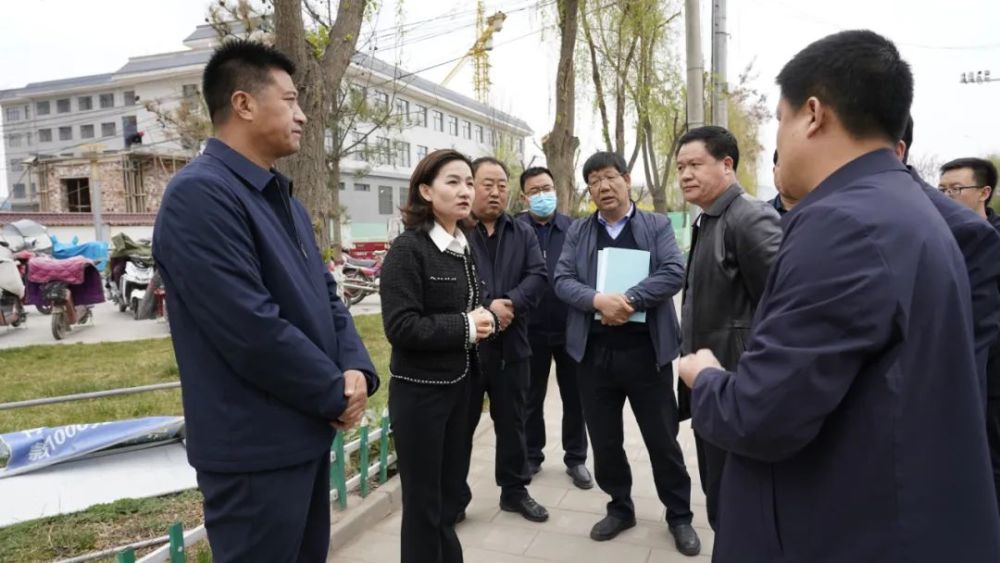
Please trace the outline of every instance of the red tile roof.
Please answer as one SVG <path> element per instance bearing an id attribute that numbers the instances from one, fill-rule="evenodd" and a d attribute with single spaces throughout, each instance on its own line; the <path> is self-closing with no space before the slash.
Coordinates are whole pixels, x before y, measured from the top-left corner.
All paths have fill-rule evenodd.
<path id="1" fill-rule="evenodd" d="M 59 213 L 31 212 L 0 212 L 0 226 L 23 219 L 30 219 L 44 226 L 87 226 L 93 224 L 93 217 L 91 213 L 71 213 L 67 212 Z M 156 213 L 104 213 L 102 217 L 104 222 L 111 226 L 152 226 L 155 221 Z"/>

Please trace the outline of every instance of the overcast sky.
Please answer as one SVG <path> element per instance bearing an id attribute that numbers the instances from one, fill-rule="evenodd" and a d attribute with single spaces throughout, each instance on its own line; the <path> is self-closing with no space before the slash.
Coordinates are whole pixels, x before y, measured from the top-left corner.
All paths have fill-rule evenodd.
<path id="1" fill-rule="evenodd" d="M 767 95 L 771 107 L 778 101 L 774 77 L 786 61 L 811 41 L 842 29 L 870 28 L 893 39 L 913 68 L 916 80 L 914 157 L 941 159 L 1000 152 L 1000 83 L 964 85 L 959 83 L 960 72 L 989 69 L 1000 79 L 1000 41 L 996 26 L 1000 19 L 1000 0 L 950 0 L 947 4 L 896 0 L 729 0 L 729 75 L 732 80 L 753 60 L 756 76 L 753 85 Z M 204 21 L 209 0 L 102 0 L 93 3 L 76 0 L 0 0 L 3 7 L 0 22 L 0 89 L 21 87 L 29 82 L 114 71 L 130 57 L 183 49 L 182 39 Z M 539 10 L 538 4 L 551 4 L 552 0 L 495 0 L 487 3 L 487 14 L 501 8 L 509 14 L 503 31 L 496 35 L 492 54 L 493 104 L 526 120 L 536 133 L 526 146 L 528 159 L 537 154 L 541 162 L 540 139 L 552 126 L 553 94 L 558 52 L 558 38 L 552 6 Z M 402 18 L 398 18 L 396 0 L 385 0 L 378 18 L 365 24 L 366 31 L 376 31 L 375 55 L 413 71 L 437 65 L 421 74 L 434 81 L 442 80 L 455 63 L 441 64 L 461 56 L 474 41 L 474 0 L 402 0 Z M 578 131 L 584 156 L 601 147 L 590 101 L 579 102 Z M 702 0 L 703 49 L 707 64 L 710 58 L 710 0 Z M 769 162 L 777 123 L 772 120 L 762 131 L 763 161 Z M 448 86 L 472 96 L 471 63 Z M 761 185 L 770 185 L 769 166 L 762 166 Z M 401 22 L 408 27 L 401 38 L 392 33 Z M 683 39 L 683 27 L 677 26 L 675 36 Z M 683 58 L 683 40 L 676 47 Z"/>

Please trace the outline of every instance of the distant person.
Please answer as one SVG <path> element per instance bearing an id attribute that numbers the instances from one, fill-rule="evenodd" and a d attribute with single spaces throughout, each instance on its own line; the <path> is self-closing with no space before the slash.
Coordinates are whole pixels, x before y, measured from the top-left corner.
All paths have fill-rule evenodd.
<path id="1" fill-rule="evenodd" d="M 976 368 L 969 282 L 964 261 L 945 222 L 893 151 L 907 122 L 913 94 L 913 75 L 892 42 L 870 31 L 846 31 L 820 39 L 799 52 L 779 73 L 778 134 L 782 188 L 801 200 L 783 220 L 784 238 L 761 300 L 746 351 L 733 371 L 725 371 L 709 350 L 682 358 L 679 373 L 692 390 L 693 430 L 728 453 L 720 501 L 721 524 L 712 555 L 717 562 L 1000 561 L 1000 521 L 990 473 L 980 384 Z"/>
<path id="2" fill-rule="evenodd" d="M 685 281 L 681 319 L 683 352 L 689 354 L 703 348 L 711 350 L 725 367 L 734 370 L 748 340 L 753 318 L 781 241 L 780 217 L 768 204 L 746 194 L 737 182 L 736 173 L 740 157 L 737 139 L 725 127 L 705 126 L 690 130 L 680 138 L 676 155 L 677 172 L 684 200 L 702 210 L 693 227 Z M 701 437 L 696 430 L 695 439 L 702 488 L 706 495 L 708 522 L 715 531 L 719 526 L 719 497 L 726 452 Z M 678 387 L 681 420 L 689 418 L 690 389 L 680 381 Z"/>
<path id="3" fill-rule="evenodd" d="M 528 339 L 531 347 L 531 385 L 528 394 L 526 436 L 529 470 L 532 475 L 538 473 L 545 458 L 546 432 L 544 417 L 544 404 L 552 365 L 554 361 L 562 408 L 562 446 L 565 452 L 563 459 L 567 473 L 576 487 L 583 489 L 593 488 L 593 480 L 585 464 L 587 457 L 587 436 L 578 387 L 576 364 L 565 351 L 567 306 L 556 297 L 553 283 L 556 265 L 560 257 L 567 232 L 572 222 L 571 218 L 557 211 L 557 195 L 551 171 L 543 167 L 531 167 L 520 175 L 521 194 L 528 211 L 518 216 L 518 220 L 532 227 L 538 240 L 546 267 L 549 283 L 538 308 L 529 313 Z"/>
<path id="4" fill-rule="evenodd" d="M 170 180 L 156 222 L 153 252 L 167 291 L 170 327 L 182 385 L 188 456 L 204 498 L 205 525 L 215 562 L 327 561 L 330 535 L 329 452 L 334 432 L 355 426 L 379 383 L 371 360 L 318 249 L 309 213 L 291 194 L 291 181 L 273 168 L 277 159 L 297 153 L 306 119 L 298 105 L 293 63 L 282 53 L 260 43 L 233 40 L 216 49 L 203 71 L 203 92 L 215 133 L 203 152 Z"/>
<path id="5" fill-rule="evenodd" d="M 494 333 L 494 317 L 481 306 L 480 279 L 465 236 L 458 223 L 471 213 L 473 197 L 471 163 L 465 156 L 452 150 L 437 150 L 424 158 L 415 166 L 403 215 L 405 230 L 395 238 L 384 262 L 380 292 L 385 333 L 392 347 L 389 408 L 392 422 L 402 488 L 403 508 L 401 535 L 401 562 L 453 563 L 462 561 L 462 548 L 454 528 L 460 511 L 465 475 L 463 469 L 469 454 L 465 440 L 470 398 L 479 370 L 477 345 Z"/>
<path id="6" fill-rule="evenodd" d="M 623 408 L 627 400 L 635 416 L 651 461 L 657 496 L 665 506 L 668 527 L 678 551 L 691 557 L 701 552 L 700 539 L 691 524 L 693 517 L 690 504 L 691 482 L 677 438 L 679 424 L 678 409 L 673 392 L 672 362 L 680 351 L 680 337 L 673 300 L 684 284 L 683 258 L 668 217 L 639 209 L 631 199 L 630 177 L 624 158 L 617 153 L 597 152 L 584 162 L 583 175 L 597 212 L 574 222 L 568 232 L 555 274 L 556 295 L 570 307 L 567 323 L 567 352 L 578 364 L 578 377 L 585 417 L 594 453 L 596 482 L 611 497 L 606 516 L 593 526 L 589 536 L 596 541 L 608 541 L 636 524 L 631 468 L 624 450 Z M 640 250 L 650 252 L 649 276 L 623 293 L 596 291 L 598 251 L 610 248 Z M 639 311 L 645 312 L 645 322 L 629 322 L 630 316 Z"/>

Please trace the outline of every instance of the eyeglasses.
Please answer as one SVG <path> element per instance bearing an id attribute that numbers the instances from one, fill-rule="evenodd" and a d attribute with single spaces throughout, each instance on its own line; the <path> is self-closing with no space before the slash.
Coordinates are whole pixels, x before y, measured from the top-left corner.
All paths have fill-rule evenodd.
<path id="1" fill-rule="evenodd" d="M 600 187 L 602 183 L 606 182 L 610 184 L 619 179 L 623 176 L 619 174 L 615 174 L 602 177 L 598 177 L 588 182 L 587 185 L 589 189 L 596 189 Z"/>
<path id="2" fill-rule="evenodd" d="M 552 184 L 548 184 L 533 188 L 529 191 L 524 192 L 528 196 L 536 195 L 539 193 L 544 193 L 553 192 L 555 188 Z"/>
<path id="3" fill-rule="evenodd" d="M 969 189 L 981 189 L 987 186 L 971 185 L 969 186 L 963 186 L 941 187 L 939 189 L 940 192 L 950 197 L 953 196 L 958 195 L 961 191 Z"/>

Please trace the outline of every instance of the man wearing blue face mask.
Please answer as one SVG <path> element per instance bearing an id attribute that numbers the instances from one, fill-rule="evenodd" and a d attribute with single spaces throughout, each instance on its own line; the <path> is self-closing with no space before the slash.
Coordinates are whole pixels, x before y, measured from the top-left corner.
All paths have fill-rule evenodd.
<path id="1" fill-rule="evenodd" d="M 565 453 L 563 460 L 574 485 L 582 489 L 591 489 L 594 483 L 585 464 L 587 453 L 587 437 L 577 381 L 576 366 L 565 350 L 567 307 L 555 294 L 553 281 L 556 264 L 562 252 L 565 234 L 572 222 L 571 218 L 557 211 L 557 198 L 551 172 L 545 167 L 533 167 L 524 171 L 520 178 L 521 196 L 528 210 L 517 219 L 533 227 L 545 260 L 549 285 L 539 307 L 529 314 L 529 342 L 532 350 L 531 363 L 531 383 L 527 404 L 526 438 L 528 462 L 532 475 L 540 471 L 544 456 L 546 437 L 544 418 L 544 405 L 552 363 L 556 365 L 556 376 L 563 405 L 562 428 L 562 445 Z"/>

